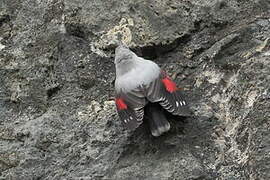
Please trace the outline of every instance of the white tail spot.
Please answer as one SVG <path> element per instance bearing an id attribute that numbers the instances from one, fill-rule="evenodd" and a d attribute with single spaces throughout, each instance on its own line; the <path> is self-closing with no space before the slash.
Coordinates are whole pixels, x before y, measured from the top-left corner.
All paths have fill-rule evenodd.
<path id="1" fill-rule="evenodd" d="M 178 101 L 176 101 L 176 107 L 180 106 L 179 105 Z"/>
<path id="2" fill-rule="evenodd" d="M 183 101 L 183 105 L 186 105 L 185 101 Z"/>

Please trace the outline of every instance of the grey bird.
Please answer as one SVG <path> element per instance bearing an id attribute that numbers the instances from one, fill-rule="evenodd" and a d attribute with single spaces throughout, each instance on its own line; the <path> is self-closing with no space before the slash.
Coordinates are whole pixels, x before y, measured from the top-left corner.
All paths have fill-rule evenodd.
<path id="1" fill-rule="evenodd" d="M 116 96 L 115 101 L 118 114 L 121 120 L 128 129 L 133 130 L 137 128 L 143 121 L 144 115 L 146 112 L 152 136 L 159 136 L 170 129 L 170 124 L 166 118 L 163 109 L 165 109 L 174 115 L 185 115 L 190 113 L 188 105 L 184 97 L 182 91 L 158 65 L 152 61 L 139 57 L 126 46 L 122 44 L 115 49 L 115 59 L 116 75 L 115 86 Z"/>

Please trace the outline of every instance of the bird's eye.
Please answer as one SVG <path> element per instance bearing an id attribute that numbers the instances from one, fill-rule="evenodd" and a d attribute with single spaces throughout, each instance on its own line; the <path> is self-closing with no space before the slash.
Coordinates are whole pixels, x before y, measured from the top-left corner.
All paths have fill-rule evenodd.
<path id="1" fill-rule="evenodd" d="M 122 62 L 124 58 L 119 58 L 117 59 L 116 59 L 115 63 L 119 63 L 118 64 Z"/>
<path id="2" fill-rule="evenodd" d="M 133 57 L 131 56 L 133 55 L 127 54 L 129 55 L 124 55 L 116 59 L 116 63 L 120 63 L 125 61 Z"/>

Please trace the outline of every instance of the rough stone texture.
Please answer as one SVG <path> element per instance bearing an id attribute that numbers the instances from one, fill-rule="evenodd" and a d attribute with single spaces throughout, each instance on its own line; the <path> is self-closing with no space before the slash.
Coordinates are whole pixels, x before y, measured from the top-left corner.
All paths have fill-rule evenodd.
<path id="1" fill-rule="evenodd" d="M 266 0 L 167 0 L 139 1 L 125 0 L 121 1 L 53 0 L 1 0 L 0 5 L 0 179 L 118 179 L 238 179 L 270 179 L 270 16 L 270 2 Z M 112 39 L 120 38 L 140 55 L 153 60 L 162 66 L 186 92 L 195 116 L 185 118 L 169 116 L 173 127 L 170 132 L 158 138 L 152 138 L 146 123 L 133 132 L 126 131 L 119 122 L 113 101 L 114 66 L 113 61 L 114 46 Z"/>

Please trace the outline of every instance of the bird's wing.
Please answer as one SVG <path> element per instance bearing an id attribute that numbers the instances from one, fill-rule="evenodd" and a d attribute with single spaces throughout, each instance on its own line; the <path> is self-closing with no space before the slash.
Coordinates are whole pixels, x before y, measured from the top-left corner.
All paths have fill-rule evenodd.
<path id="1" fill-rule="evenodd" d="M 116 97 L 115 101 L 118 114 L 120 118 L 125 125 L 127 127 L 132 130 L 138 127 L 143 121 L 144 111 L 144 107 L 146 103 L 146 100 L 140 88 L 138 88 L 134 90 L 129 92 L 116 92 Z"/>
<path id="2" fill-rule="evenodd" d="M 185 115 L 190 114 L 190 110 L 189 110 L 187 101 L 185 99 L 181 89 L 177 87 L 177 85 L 172 81 L 170 77 L 168 77 L 164 71 L 160 71 L 160 76 L 152 81 L 149 85 L 147 89 L 147 99 L 151 102 L 159 102 L 160 105 L 169 112 L 175 115 Z"/>

